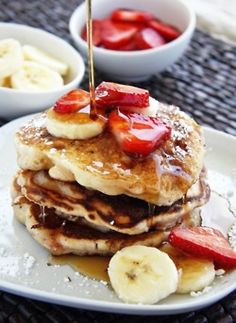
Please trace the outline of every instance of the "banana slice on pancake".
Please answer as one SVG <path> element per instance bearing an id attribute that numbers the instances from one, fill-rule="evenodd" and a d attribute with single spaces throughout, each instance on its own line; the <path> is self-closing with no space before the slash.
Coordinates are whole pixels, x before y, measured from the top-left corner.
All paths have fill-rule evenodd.
<path id="1" fill-rule="evenodd" d="M 83 112 L 62 114 L 55 112 L 53 108 L 52 108 L 47 111 L 46 125 L 48 132 L 52 135 L 56 137 L 69 139 L 73 140 L 77 139 L 79 140 L 88 139 L 97 136 L 102 133 L 105 127 L 106 123 L 105 119 L 99 117 L 94 120 L 90 118 L 89 112 Z"/>
<path id="2" fill-rule="evenodd" d="M 81 140 L 92 138 L 97 136 L 102 133 L 105 127 L 106 120 L 102 118 L 97 118 L 96 120 L 92 120 L 89 116 L 89 112 L 83 112 L 63 114 L 58 113 L 52 108 L 47 111 L 47 118 L 46 125 L 48 132 L 52 135 L 56 137 L 69 139 L 74 140 L 76 139 Z M 145 115 L 155 117 L 157 113 L 158 105 L 158 101 L 150 97 L 150 103 L 149 107 L 145 108 L 132 108 L 132 112 L 136 112 L 141 113 Z"/>
<path id="3" fill-rule="evenodd" d="M 152 117 L 156 117 L 157 116 L 159 103 L 157 100 L 151 97 L 149 97 L 149 106 L 147 107 L 141 107 L 143 108 L 135 107 L 121 107 L 121 111 L 128 112 L 140 113 L 146 116 Z"/>

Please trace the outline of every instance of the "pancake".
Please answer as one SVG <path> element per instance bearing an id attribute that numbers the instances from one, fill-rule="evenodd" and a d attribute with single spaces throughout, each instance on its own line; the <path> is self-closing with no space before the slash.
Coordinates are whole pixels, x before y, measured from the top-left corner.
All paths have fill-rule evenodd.
<path id="1" fill-rule="evenodd" d="M 149 232 L 135 235 L 128 235 L 113 231 L 102 232 L 91 226 L 80 218 L 73 221 L 58 214 L 54 208 L 42 207 L 30 201 L 21 194 L 19 186 L 13 184 L 13 190 L 12 194 L 14 197 L 13 210 L 17 219 L 24 224 L 29 232 L 36 241 L 50 251 L 54 255 L 59 255 L 72 253 L 78 255 L 111 255 L 124 247 L 131 245 L 141 245 L 158 247 L 163 241 L 166 241 L 169 234 L 169 230 L 150 230 Z M 182 221 L 179 225 L 188 227 L 200 225 L 199 208 L 183 216 Z"/>
<path id="2" fill-rule="evenodd" d="M 42 114 L 31 121 L 19 130 L 16 136 L 16 146 L 18 157 L 18 164 L 21 168 L 35 171 L 48 170 L 51 177 L 64 181 L 75 181 L 84 187 L 95 190 L 107 195 L 127 195 L 160 206 L 170 205 L 182 198 L 198 179 L 203 166 L 204 144 L 201 132 L 201 127 L 192 119 L 175 107 L 157 103 L 157 116 L 161 117 L 172 126 L 172 134 L 170 139 L 148 157 L 142 160 L 135 160 L 130 158 L 121 150 L 112 134 L 108 131 L 104 131 L 101 135 L 87 140 L 72 140 L 53 137 L 48 132 L 46 126 L 46 114 Z"/>
<path id="3" fill-rule="evenodd" d="M 74 219 L 83 218 L 88 222 L 103 232 L 110 230 L 130 235 L 134 235 L 154 230 L 166 230 L 173 227 L 182 221 L 182 217 L 196 208 L 206 203 L 209 198 L 209 188 L 205 181 L 205 173 L 202 172 L 198 181 L 190 188 L 185 197 L 177 201 L 171 206 L 167 206 L 161 207 L 148 205 L 147 202 L 123 195 L 115 196 L 109 196 L 97 191 L 87 189 L 75 182 L 65 182 L 53 179 L 49 175 L 47 171 L 20 171 L 16 177 L 16 182 L 19 186 L 18 190 L 29 200 L 43 207 L 53 208 L 65 218 Z"/>

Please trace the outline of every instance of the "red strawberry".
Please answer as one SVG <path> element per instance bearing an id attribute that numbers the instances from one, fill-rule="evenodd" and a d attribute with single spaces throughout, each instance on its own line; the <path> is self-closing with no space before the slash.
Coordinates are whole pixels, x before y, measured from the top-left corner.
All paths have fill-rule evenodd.
<path id="1" fill-rule="evenodd" d="M 90 101 L 90 96 L 88 92 L 81 89 L 77 89 L 71 91 L 63 96 L 55 103 L 54 107 L 54 111 L 61 114 L 72 113 L 77 111 L 89 105 Z"/>
<path id="2" fill-rule="evenodd" d="M 121 46 L 118 48 L 117 49 L 117 50 L 122 51 L 129 51 L 138 50 L 137 43 L 135 39 L 134 38 L 130 40 L 129 43 L 123 46 Z"/>
<path id="3" fill-rule="evenodd" d="M 140 49 L 148 49 L 158 47 L 166 43 L 163 37 L 154 30 L 150 28 L 146 28 L 138 32 L 135 39 L 136 39 L 137 47 Z"/>
<path id="4" fill-rule="evenodd" d="M 148 90 L 143 89 L 131 86 L 124 85 L 116 83 L 108 82 L 102 82 L 96 89 L 96 103 L 100 106 L 105 107 L 128 106 L 141 107 L 145 107 L 149 106 L 149 94 Z"/>
<path id="5" fill-rule="evenodd" d="M 124 114 L 118 110 L 115 110 L 110 113 L 109 118 L 109 127 L 111 131 L 114 135 L 118 142 L 121 148 L 124 152 L 132 157 L 146 157 L 162 144 L 166 140 L 170 137 L 171 132 L 171 128 L 164 123 L 161 119 L 145 116 L 141 114 L 137 113 L 128 113 Z"/>
<path id="6" fill-rule="evenodd" d="M 149 21 L 153 18 L 153 15 L 147 12 L 143 11 L 138 11 L 126 9 L 118 9 L 113 12 L 111 18 L 113 20 L 121 21 L 125 21 L 137 23 L 145 23 Z"/>
<path id="7" fill-rule="evenodd" d="M 179 227 L 172 230 L 169 236 L 169 241 L 174 247 L 178 248 L 183 251 L 192 255 L 209 259 L 214 261 L 217 267 L 226 269 L 235 268 L 236 266 L 236 253 L 231 247 L 228 241 L 222 234 L 220 231 L 207 227 L 203 227 L 183 228 Z"/>
<path id="8" fill-rule="evenodd" d="M 138 29 L 138 28 L 134 26 L 129 23 L 122 23 L 118 22 L 118 23 L 110 21 L 111 20 L 102 20 L 102 25 L 101 42 L 104 47 L 108 49 L 120 49 L 120 47 L 126 46 L 132 39 L 136 33 Z"/>
<path id="9" fill-rule="evenodd" d="M 101 27 L 102 21 L 98 20 L 93 20 L 92 24 L 93 34 L 92 36 L 93 40 L 93 45 L 95 46 L 99 46 L 101 43 L 102 25 Z M 81 36 L 85 41 L 87 41 L 87 30 L 85 25 L 82 31 Z"/>
<path id="10" fill-rule="evenodd" d="M 148 22 L 149 27 L 150 27 L 156 31 L 168 41 L 174 40 L 175 39 L 181 35 L 180 31 L 178 30 L 174 27 L 166 24 L 157 20 L 152 20 Z"/>

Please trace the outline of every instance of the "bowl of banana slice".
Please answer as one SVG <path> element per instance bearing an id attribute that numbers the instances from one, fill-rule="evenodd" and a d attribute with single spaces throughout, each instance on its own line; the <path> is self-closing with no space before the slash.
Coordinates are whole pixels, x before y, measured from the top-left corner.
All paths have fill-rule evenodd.
<path id="1" fill-rule="evenodd" d="M 23 115 L 40 111 L 53 105 L 57 99 L 67 92 L 77 87 L 82 80 L 85 72 L 85 66 L 81 55 L 70 45 L 65 41 L 56 36 L 45 31 L 28 26 L 10 23 L 0 23 L 0 117 L 10 119 Z"/>

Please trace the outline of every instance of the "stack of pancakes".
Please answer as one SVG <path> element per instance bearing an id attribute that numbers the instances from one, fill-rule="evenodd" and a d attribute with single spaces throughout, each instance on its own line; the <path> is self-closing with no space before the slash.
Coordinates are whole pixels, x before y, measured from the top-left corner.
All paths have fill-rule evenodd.
<path id="1" fill-rule="evenodd" d="M 167 238 L 171 229 L 177 225 L 192 226 L 200 224 L 199 207 L 208 202 L 210 191 L 205 181 L 205 173 L 203 169 L 204 143 L 200 126 L 193 120 L 176 107 L 158 104 L 156 115 L 164 119 L 172 128 L 171 138 L 149 156 L 144 159 L 132 159 L 122 151 L 111 133 L 107 130 L 97 137 L 84 140 L 72 140 L 54 137 L 47 132 L 46 121 L 47 117 L 45 113 L 36 117 L 18 131 L 16 135 L 16 144 L 18 159 L 18 164 L 21 169 L 15 176 L 12 187 L 12 194 L 14 213 L 18 220 L 24 224 L 32 236 L 52 253 L 56 255 L 70 253 L 81 255 L 109 255 L 126 246 L 136 244 L 151 246 L 157 246 Z"/>

